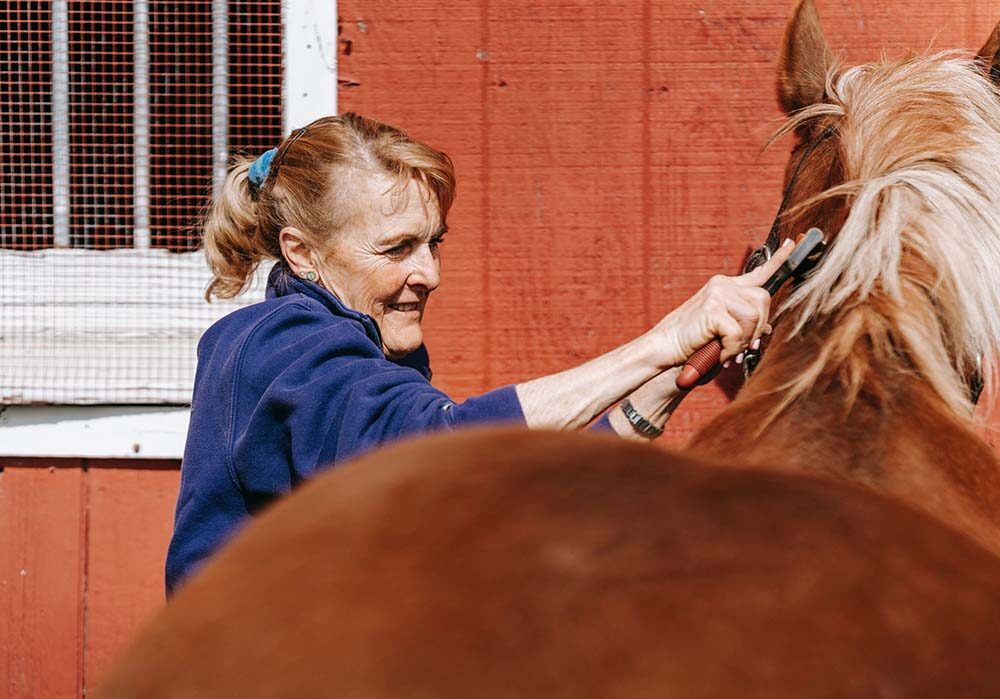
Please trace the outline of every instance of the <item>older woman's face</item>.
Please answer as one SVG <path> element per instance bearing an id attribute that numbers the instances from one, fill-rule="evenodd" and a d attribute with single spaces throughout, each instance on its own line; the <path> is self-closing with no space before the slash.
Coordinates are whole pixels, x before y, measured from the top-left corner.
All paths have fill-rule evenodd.
<path id="1" fill-rule="evenodd" d="M 388 358 L 398 359 L 418 349 L 423 341 L 421 322 L 429 295 L 438 287 L 440 280 L 440 245 L 445 231 L 437 204 L 422 185 L 414 180 L 403 190 L 393 189 L 393 182 L 383 175 L 363 179 L 355 200 L 360 215 L 356 217 L 355 224 L 337 236 L 319 271 L 324 284 L 349 307 L 372 317 L 380 329 L 384 352 Z"/>

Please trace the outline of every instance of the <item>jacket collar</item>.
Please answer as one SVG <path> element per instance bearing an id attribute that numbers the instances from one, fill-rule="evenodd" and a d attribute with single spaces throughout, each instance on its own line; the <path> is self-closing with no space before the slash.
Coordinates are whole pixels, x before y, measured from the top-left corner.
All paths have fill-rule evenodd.
<path id="1" fill-rule="evenodd" d="M 266 300 L 297 294 L 302 294 L 318 302 L 328 309 L 333 315 L 353 320 L 361 324 L 367 336 L 381 351 L 382 343 L 381 336 L 378 326 L 370 316 L 349 308 L 331 292 L 319 284 L 302 279 L 293 274 L 284 262 L 278 261 L 269 273 L 265 295 Z M 424 345 L 400 360 L 389 360 L 401 365 L 416 369 L 430 381 L 431 375 L 429 364 L 429 356 Z"/>

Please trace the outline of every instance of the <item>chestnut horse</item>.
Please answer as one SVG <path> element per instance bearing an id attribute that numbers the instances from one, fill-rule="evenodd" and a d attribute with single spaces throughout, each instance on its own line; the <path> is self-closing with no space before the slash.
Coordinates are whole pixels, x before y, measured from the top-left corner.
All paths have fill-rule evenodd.
<path id="1" fill-rule="evenodd" d="M 321 476 L 258 518 L 180 591 L 118 663 L 98 694 L 104 697 L 731 697 L 1000 697 L 1000 551 L 997 460 L 975 434 L 965 384 L 979 358 L 989 379 L 1000 331 L 1000 183 L 1000 100 L 990 80 L 1000 42 L 996 31 L 979 59 L 935 55 L 841 71 L 833 65 L 810 0 L 804 0 L 789 23 L 782 51 L 779 93 L 801 142 L 789 165 L 809 154 L 794 185 L 787 234 L 814 223 L 832 234 L 821 266 L 790 291 L 770 349 L 740 398 L 695 438 L 690 454 L 675 454 L 596 435 L 507 431 L 442 435 L 388 447 Z M 809 149 L 819 133 L 834 135 Z"/>

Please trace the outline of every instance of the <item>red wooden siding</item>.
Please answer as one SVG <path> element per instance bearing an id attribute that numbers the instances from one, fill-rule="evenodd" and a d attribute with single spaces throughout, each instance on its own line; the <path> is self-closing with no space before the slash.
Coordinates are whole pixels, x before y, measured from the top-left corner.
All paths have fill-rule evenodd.
<path id="1" fill-rule="evenodd" d="M 132 463 L 126 467 L 111 461 L 90 461 L 88 473 L 87 594 L 85 669 L 89 687 L 100 678 L 117 653 L 135 630 L 164 600 L 163 567 L 171 530 L 178 483 L 177 464 L 170 462 L 151 464 Z"/>
<path id="2" fill-rule="evenodd" d="M 65 462 L 56 467 L 6 468 L 0 475 L 0 599 L 0 691 L 11 697 L 71 697 L 78 694 L 83 681 L 82 653 L 84 634 L 83 606 L 85 581 L 86 517 L 86 478 L 78 462 Z"/>
<path id="3" fill-rule="evenodd" d="M 177 462 L 0 459 L 0 696 L 57 699 L 80 696 L 84 687 L 92 687 L 128 638 L 163 603 L 163 566 L 178 481 Z"/>

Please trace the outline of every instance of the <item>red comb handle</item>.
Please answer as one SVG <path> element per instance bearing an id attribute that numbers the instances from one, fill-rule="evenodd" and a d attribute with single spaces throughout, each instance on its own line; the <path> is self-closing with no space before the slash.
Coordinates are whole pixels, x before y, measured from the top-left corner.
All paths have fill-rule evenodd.
<path id="1" fill-rule="evenodd" d="M 707 374 L 718 364 L 722 349 L 722 344 L 719 339 L 715 338 L 695 352 L 686 362 L 676 381 L 678 387 L 685 390 L 694 387 L 703 376 Z"/>

